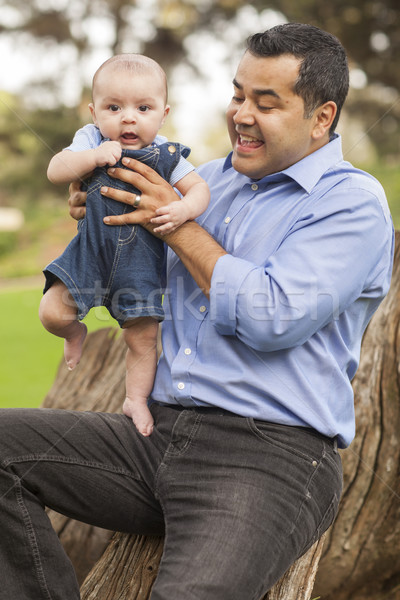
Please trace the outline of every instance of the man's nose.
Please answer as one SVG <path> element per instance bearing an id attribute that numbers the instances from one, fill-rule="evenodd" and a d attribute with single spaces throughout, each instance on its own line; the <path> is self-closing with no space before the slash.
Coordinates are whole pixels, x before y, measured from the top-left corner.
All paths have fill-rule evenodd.
<path id="1" fill-rule="evenodd" d="M 243 124 L 250 125 L 254 123 L 254 110 L 249 101 L 244 101 L 240 106 L 234 115 L 233 120 L 235 124 Z"/>

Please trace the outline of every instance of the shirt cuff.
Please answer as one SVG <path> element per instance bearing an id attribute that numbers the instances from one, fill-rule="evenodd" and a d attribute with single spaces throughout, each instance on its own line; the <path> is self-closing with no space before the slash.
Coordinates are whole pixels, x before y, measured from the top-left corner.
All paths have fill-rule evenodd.
<path id="1" fill-rule="evenodd" d="M 229 254 L 226 254 L 219 258 L 214 268 L 211 281 L 210 298 L 210 313 L 214 326 L 220 335 L 236 335 L 238 297 L 244 281 L 255 267 L 250 263 L 242 259 L 237 258 Z"/>

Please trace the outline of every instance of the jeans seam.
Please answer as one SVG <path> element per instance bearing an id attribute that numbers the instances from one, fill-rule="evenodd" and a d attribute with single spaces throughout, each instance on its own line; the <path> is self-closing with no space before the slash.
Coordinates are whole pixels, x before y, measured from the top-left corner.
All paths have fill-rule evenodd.
<path id="1" fill-rule="evenodd" d="M 118 266 L 124 246 L 131 244 L 135 240 L 137 233 L 137 229 L 134 225 L 130 234 L 127 238 L 123 239 L 120 238 L 122 228 L 126 226 L 119 227 L 118 238 L 116 244 L 113 261 L 110 272 L 107 284 L 107 289 L 108 291 L 105 297 L 104 301 L 110 302 L 110 292 L 111 292 Z"/>
<path id="2" fill-rule="evenodd" d="M 299 507 L 299 510 L 295 520 L 294 520 L 292 529 L 289 534 L 290 537 L 296 529 L 301 513 L 305 504 L 307 500 L 311 498 L 310 489 L 312 481 L 316 476 L 319 469 L 320 469 L 325 458 L 327 462 L 330 462 L 328 454 L 324 448 L 321 458 L 318 462 L 318 464 L 308 479 L 304 498 Z M 323 523 L 328 512 L 332 510 L 334 503 L 338 501 L 338 495 L 335 490 L 333 497 L 332 497 L 328 507 L 322 516 L 320 521 L 316 527 L 311 541 L 303 547 L 302 554 L 316 541 L 322 536 L 321 531 L 320 533 L 322 523 Z"/>
<path id="3" fill-rule="evenodd" d="M 311 497 L 310 490 L 310 486 L 313 479 L 316 476 L 317 472 L 321 465 L 325 456 L 325 451 L 324 449 L 321 458 L 318 462 L 318 464 L 310 474 L 306 483 L 303 501 L 301 502 L 296 518 L 294 519 L 291 531 L 289 533 L 289 537 L 292 536 L 297 527 L 298 522 L 303 508 L 307 500 Z"/>
<path id="4" fill-rule="evenodd" d="M 29 513 L 25 505 L 22 494 L 22 488 L 19 477 L 14 476 L 15 484 L 15 490 L 17 502 L 22 514 L 23 521 L 27 535 L 29 545 L 31 549 L 35 571 L 37 575 L 39 585 L 42 591 L 45 596 L 46 600 L 51 600 L 51 596 L 46 581 L 46 579 L 42 565 L 40 555 L 40 551 L 38 547 L 35 533 Z"/>
<path id="5" fill-rule="evenodd" d="M 172 440 L 165 452 L 165 455 L 169 456 L 173 456 L 182 455 L 190 446 L 197 431 L 202 420 L 203 416 L 202 414 L 197 414 L 194 420 L 186 441 L 182 448 L 179 450 L 174 450 L 170 451 L 169 448 L 174 445 Z M 177 418 L 173 429 L 175 428 L 180 419 L 185 413 L 185 411 L 182 411 Z M 172 429 L 171 439 L 173 440 L 173 431 Z"/>
<path id="6" fill-rule="evenodd" d="M 326 457 L 328 461 L 332 468 L 334 468 L 341 479 L 343 477 L 343 473 L 341 468 L 337 463 L 334 457 L 335 457 L 339 457 L 340 461 L 340 465 L 341 463 L 341 459 L 340 455 L 336 449 L 336 451 L 333 449 L 334 456 L 333 457 L 329 452 L 324 452 L 324 457 Z"/>
<path id="7" fill-rule="evenodd" d="M 118 468 L 101 463 L 84 460 L 79 460 L 74 458 L 62 457 L 55 455 L 39 455 L 26 455 L 14 458 L 9 458 L 1 463 L 2 468 L 5 470 L 11 465 L 37 461 L 38 462 L 55 462 L 72 465 L 88 467 L 106 471 L 126 476 L 141 482 L 140 476 L 122 468 Z"/>

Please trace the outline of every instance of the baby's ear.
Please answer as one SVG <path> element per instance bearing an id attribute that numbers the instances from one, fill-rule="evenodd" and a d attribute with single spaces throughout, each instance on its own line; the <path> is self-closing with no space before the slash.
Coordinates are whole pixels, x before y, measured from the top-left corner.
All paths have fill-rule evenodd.
<path id="1" fill-rule="evenodd" d="M 97 121 L 95 112 L 95 108 L 93 103 L 90 103 L 88 106 L 92 116 L 93 122 L 97 127 Z"/>
<path id="2" fill-rule="evenodd" d="M 163 125 L 167 117 L 170 110 L 170 105 L 166 105 L 164 110 L 164 114 L 161 125 Z"/>

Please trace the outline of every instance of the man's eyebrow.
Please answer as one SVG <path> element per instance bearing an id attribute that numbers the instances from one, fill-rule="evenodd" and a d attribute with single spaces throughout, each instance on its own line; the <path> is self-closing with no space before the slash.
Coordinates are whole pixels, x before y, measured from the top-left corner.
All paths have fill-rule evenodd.
<path id="1" fill-rule="evenodd" d="M 267 95 L 272 96 L 278 99 L 280 99 L 279 95 L 276 91 L 271 88 L 266 88 L 268 89 L 254 89 L 254 94 L 258 95 L 259 96 L 263 96 Z M 234 78 L 232 82 L 234 86 L 235 87 L 240 90 L 242 90 L 243 86 Z"/>

